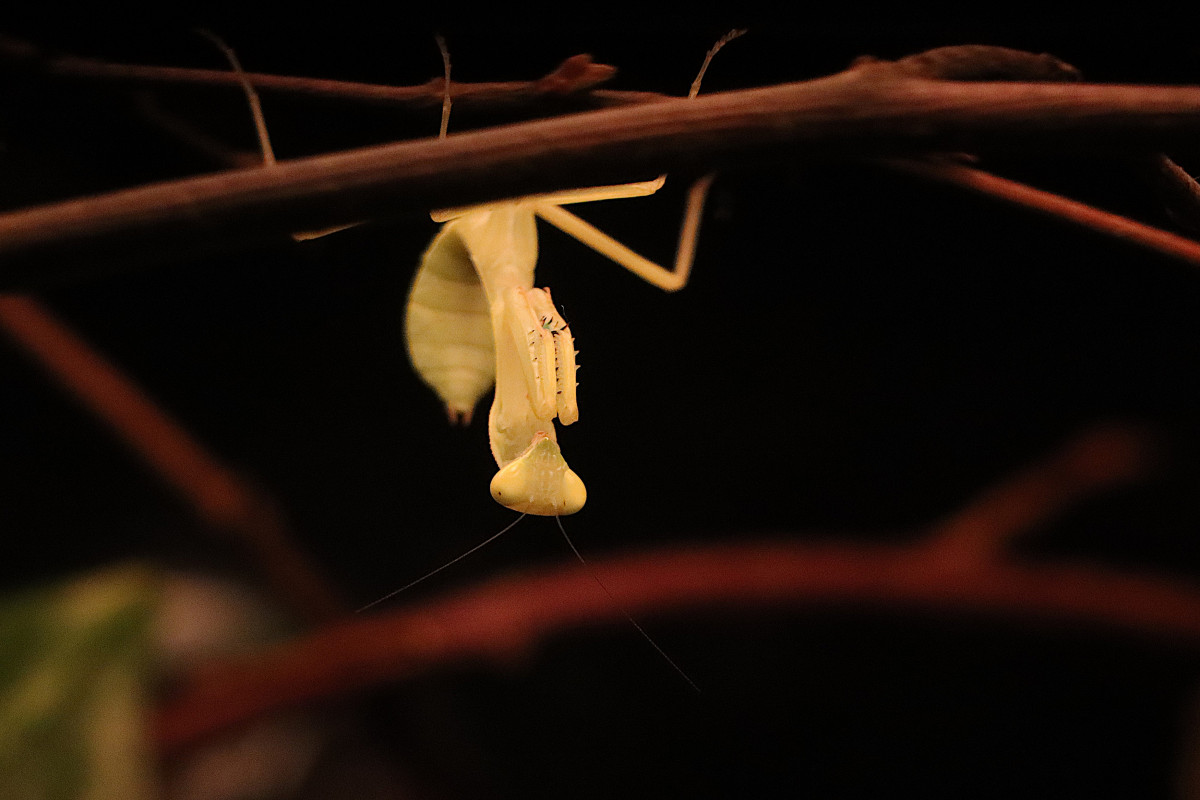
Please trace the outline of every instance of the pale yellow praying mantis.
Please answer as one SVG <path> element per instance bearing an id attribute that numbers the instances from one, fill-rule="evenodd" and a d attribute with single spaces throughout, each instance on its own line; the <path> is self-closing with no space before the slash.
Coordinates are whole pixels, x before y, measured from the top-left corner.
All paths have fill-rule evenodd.
<path id="1" fill-rule="evenodd" d="M 533 288 L 537 248 L 536 218 L 540 218 L 668 293 L 681 289 L 689 280 L 704 203 L 714 175 L 698 179 L 689 190 L 672 270 L 650 261 L 567 210 L 563 205 L 647 196 L 664 186 L 666 175 L 650 181 L 567 190 L 431 212 L 432 219 L 445 224 L 421 258 L 406 304 L 405 331 L 409 355 L 417 374 L 443 399 L 451 422 L 469 422 L 476 404 L 494 383 L 495 391 L 489 418 L 489 445 L 499 468 L 490 485 L 491 495 L 502 505 L 525 514 L 552 516 L 572 514 L 582 509 L 588 495 L 582 480 L 567 464 L 558 445 L 554 419 L 568 426 L 579 419 L 574 341 L 569 327 L 555 307 L 548 289 Z M 205 33 L 224 53 L 240 78 L 252 112 L 266 168 L 275 165 L 275 160 L 257 94 L 232 50 L 213 34 Z M 440 136 L 446 136 L 450 107 L 450 63 L 444 42 L 438 37 L 444 68 L 444 96 Z M 734 29 L 710 48 L 687 96 L 695 97 L 712 58 L 725 44 L 745 32 Z M 342 228 L 310 234 L 296 234 L 297 239 L 313 238 Z"/>
<path id="2" fill-rule="evenodd" d="M 665 175 L 650 181 L 573 189 L 431 212 L 433 221 L 445 223 L 421 258 L 406 304 L 405 330 L 410 358 L 418 375 L 440 395 L 452 423 L 469 422 L 476 404 L 494 383 L 495 393 L 489 417 L 491 451 L 500 469 L 491 481 L 491 495 L 504 506 L 525 514 L 556 516 L 578 512 L 587 500 L 583 481 L 568 466 L 558 446 L 554 419 L 567 426 L 578 420 L 574 339 L 548 290 L 533 287 L 538 246 L 536 218 L 542 219 L 655 286 L 671 293 L 684 287 L 689 279 L 704 203 L 714 175 L 697 180 L 689 189 L 673 267 L 669 269 L 650 261 L 562 207 L 571 204 L 649 196 L 665 185 Z M 257 95 L 231 49 L 211 35 L 243 80 L 267 167 L 275 163 Z M 710 48 L 688 94 L 694 98 L 714 54 L 743 31 L 732 31 Z M 450 106 L 449 56 L 439 38 L 445 70 L 441 137 L 446 135 Z"/>
<path id="3" fill-rule="evenodd" d="M 567 426 L 578 420 L 574 339 L 567 324 L 557 310 L 548 289 L 534 288 L 537 245 L 536 218 L 542 219 L 655 286 L 671 293 L 684 287 L 689 280 L 703 207 L 714 175 L 698 179 L 689 189 L 673 267 L 669 269 L 650 261 L 562 207 L 570 204 L 648 196 L 664 186 L 665 174 L 651 181 L 574 189 L 432 212 L 433 221 L 445 223 L 421 258 L 406 304 L 405 330 L 410 358 L 420 378 L 434 389 L 445 404 L 450 422 L 469 422 L 476 404 L 494 383 L 495 392 L 489 418 L 490 448 L 499 468 L 490 485 L 493 499 L 522 515 L 498 533 L 425 575 L 359 609 L 366 610 L 437 574 L 503 535 L 527 514 L 559 517 L 579 511 L 588 497 L 583 482 L 567 464 L 558 445 L 554 419 Z M 275 163 L 257 95 L 231 49 L 212 36 L 240 76 L 253 113 L 266 167 Z M 688 95 L 693 98 L 714 55 L 728 42 L 744 33 L 735 29 L 710 48 Z M 441 137 L 446 135 L 450 102 L 449 56 L 439 37 L 445 71 Z M 628 613 L 629 622 L 695 690 L 697 686 Z M 578 560 L 591 570 L 559 521 L 559 528 Z M 312 238 L 321 234 L 297 234 L 298 239 Z M 596 582 L 616 602 L 594 572 Z"/>
<path id="4" fill-rule="evenodd" d="M 668 293 L 681 289 L 689 280 L 704 203 L 714 175 L 698 179 L 689 190 L 672 270 L 655 264 L 562 207 L 570 204 L 648 196 L 664 186 L 665 174 L 652 181 L 573 189 L 432 212 L 432 219 L 445 224 L 421 258 L 406 304 L 405 331 L 409 355 L 417 374 L 443 399 L 451 422 L 469 422 L 476 404 L 494 383 L 495 391 L 489 418 L 489 445 L 499 468 L 490 485 L 492 496 L 502 505 L 525 514 L 552 516 L 572 514 L 582 509 L 588 495 L 582 480 L 567 464 L 558 445 L 554 419 L 567 426 L 578 420 L 574 340 L 569 327 L 556 309 L 548 289 L 533 288 L 537 248 L 536 218 L 540 218 Z M 274 166 L 275 160 L 257 94 L 232 50 L 217 37 L 205 33 L 224 53 L 240 78 L 252 111 L 266 167 Z M 694 98 L 712 58 L 728 42 L 744 33 L 735 29 L 710 48 L 688 94 Z M 450 107 L 449 55 L 439 36 L 445 72 L 440 136 L 446 136 Z M 299 240 L 334 231 L 295 235 Z"/>
<path id="5" fill-rule="evenodd" d="M 584 483 L 567 464 L 558 445 L 554 419 L 567 426 L 579 419 L 574 342 L 570 329 L 555 307 L 548 289 L 534 288 L 537 243 L 536 218 L 544 220 L 665 292 L 679 290 L 688 282 L 703 208 L 713 175 L 696 180 L 689 191 L 672 270 L 648 260 L 562 207 L 571 204 L 651 195 L 664 185 L 665 176 L 644 182 L 574 189 L 434 212 L 433 220 L 446 223 L 423 255 L 409 295 L 404 324 L 410 357 L 418 374 L 444 401 L 451 422 L 468 422 L 478 401 L 494 383 L 495 393 L 489 416 L 489 440 L 499 470 L 490 483 L 491 494 L 501 505 L 526 514 L 557 516 L 579 512 L 588 497 Z M 718 41 L 707 55 L 688 97 L 694 97 L 711 59 L 722 46 L 742 32 L 735 31 Z M 447 93 L 443 111 L 444 135 L 449 94 L 448 56 L 443 46 Z"/>
<path id="6" fill-rule="evenodd" d="M 469 420 L 473 407 L 495 381 L 495 396 L 488 419 L 492 453 L 500 468 L 490 484 L 495 500 L 516 511 L 538 515 L 569 515 L 581 509 L 587 497 L 583 482 L 566 464 L 557 442 L 554 419 L 567 426 L 578 419 L 574 341 L 570 329 L 555 307 L 548 289 L 533 288 L 537 249 L 536 217 L 545 220 L 659 288 L 672 292 L 686 285 L 692 264 L 699 219 L 711 179 L 710 175 L 692 185 L 673 270 L 669 270 L 640 256 L 562 207 L 567 204 L 650 195 L 663 185 L 663 178 L 647 182 L 577 189 L 434 213 L 434 219 L 446 223 L 423 256 L 409 296 L 405 325 L 410 355 L 417 372 L 441 397 L 452 420 Z"/>

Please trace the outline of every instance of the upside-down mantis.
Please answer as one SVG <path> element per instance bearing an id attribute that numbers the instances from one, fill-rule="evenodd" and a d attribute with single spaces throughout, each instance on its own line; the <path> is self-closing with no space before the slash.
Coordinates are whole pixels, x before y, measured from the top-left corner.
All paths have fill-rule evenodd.
<path id="1" fill-rule="evenodd" d="M 549 290 L 533 287 L 537 253 L 536 218 L 541 218 L 664 291 L 680 290 L 689 279 L 704 202 L 714 175 L 698 179 L 689 190 L 673 270 L 646 259 L 562 207 L 569 204 L 652 195 L 662 187 L 666 176 L 645 182 L 573 189 L 433 212 L 432 219 L 445 223 L 423 255 L 406 304 L 405 329 L 410 357 L 417 372 L 444 400 L 451 422 L 469 421 L 476 403 L 494 382 L 495 394 L 489 418 L 490 447 L 500 469 L 491 481 L 491 493 L 500 504 L 523 513 L 556 517 L 580 511 L 588 496 L 582 480 L 567 465 L 558 445 L 554 419 L 567 426 L 578 419 L 574 340 L 566 323 L 555 307 Z M 256 94 L 231 49 L 216 40 L 238 73 L 251 105 L 267 166 L 274 162 Z M 490 543 L 513 527 L 516 520 L 497 534 L 438 568 L 360 609 L 365 610 L 419 583 Z M 688 95 L 694 98 L 711 59 L 724 44 L 744 32 L 734 30 L 710 48 Z M 629 614 L 625 617 L 663 658 L 698 692 L 698 687 Z M 446 70 L 441 135 L 445 135 L 450 104 L 449 57 L 439 38 Z M 577 558 L 587 564 L 559 521 L 560 530 Z M 593 572 L 593 577 L 615 603 L 615 598 Z"/>
<path id="2" fill-rule="evenodd" d="M 651 262 L 570 212 L 563 205 L 651 195 L 663 185 L 665 176 L 646 182 L 575 189 L 432 213 L 433 220 L 446 223 L 421 258 L 406 307 L 405 329 L 410 357 L 416 371 L 442 398 L 451 422 L 469 421 L 476 403 L 494 382 L 495 394 L 489 417 L 491 451 L 500 469 L 489 485 L 493 497 L 504 506 L 528 514 L 554 516 L 579 512 L 588 496 L 582 480 L 568 466 L 558 446 L 554 418 L 566 426 L 578 420 L 574 340 L 568 326 L 554 306 L 549 290 L 533 287 L 537 252 L 536 218 L 541 218 L 657 287 L 673 292 L 688 283 L 701 214 L 713 175 L 696 180 L 689 192 L 673 270 Z M 710 60 L 724 44 L 742 32 L 734 30 L 709 51 L 688 96 L 695 96 Z M 449 87 L 448 58 L 443 51 Z M 443 136 L 448 102 L 443 111 Z"/>
<path id="3" fill-rule="evenodd" d="M 683 287 L 689 278 L 700 214 L 712 176 L 706 176 L 691 188 L 673 271 L 650 262 L 565 209 L 565 204 L 652 195 L 665 180 L 571 190 L 434 213 L 433 218 L 446 223 L 424 254 L 409 297 L 406 316 L 406 332 L 411 359 L 419 375 L 442 397 L 451 420 L 468 420 L 476 403 L 495 381 L 495 397 L 488 417 L 492 454 L 500 468 L 490 484 L 493 497 L 508 508 L 537 515 L 573 514 L 583 507 L 587 492 L 581 479 L 567 466 L 557 442 L 554 418 L 566 426 L 578 420 L 574 340 L 567 325 L 554 306 L 548 289 L 533 288 L 537 249 L 536 217 L 543 219 L 656 286 L 670 292 Z"/>
<path id="4" fill-rule="evenodd" d="M 433 219 L 446 223 L 425 252 L 409 296 L 405 324 L 410 356 L 419 374 L 442 398 L 452 421 L 469 419 L 474 406 L 494 381 L 495 394 L 489 417 L 489 434 L 493 456 L 500 468 L 489 485 L 493 498 L 506 507 L 527 514 L 557 516 L 579 512 L 586 500 L 586 486 L 565 460 L 557 443 L 554 418 L 567 425 L 578 420 L 574 339 L 546 289 L 533 288 L 537 251 L 536 218 L 540 217 L 666 292 L 682 289 L 689 277 L 700 216 L 712 175 L 695 182 L 690 190 L 673 271 L 647 260 L 563 208 L 565 204 L 650 195 L 663 185 L 664 177 L 648 182 L 577 189 L 433 213 Z M 430 573 L 368 605 L 379 603 L 441 571 L 506 533 L 515 523 Z M 628 613 L 628 621 L 695 691 L 696 684 Z M 558 520 L 561 532 L 578 559 L 588 565 Z M 593 573 L 598 585 L 616 602 L 604 583 Z"/>
<path id="5" fill-rule="evenodd" d="M 445 223 L 422 256 L 406 305 L 405 330 L 410 359 L 419 375 L 443 399 L 451 422 L 468 422 L 479 399 L 494 382 L 495 394 L 489 417 L 491 451 L 500 469 L 491 481 L 491 494 L 500 504 L 523 513 L 550 516 L 573 514 L 583 507 L 587 494 L 583 482 L 567 464 L 558 445 L 554 419 L 567 426 L 578 419 L 574 340 L 568 325 L 555 308 L 549 290 L 533 287 L 537 253 L 536 218 L 541 218 L 664 291 L 676 291 L 688 282 L 701 215 L 712 174 L 695 181 L 689 192 L 673 270 L 646 259 L 562 207 L 571 204 L 651 195 L 664 185 L 665 175 L 651 181 L 574 189 L 433 212 L 433 220 Z M 212 36 L 242 80 L 253 113 L 266 166 L 275 164 L 257 96 L 231 49 Z M 711 59 L 723 45 L 744 32 L 732 30 L 709 50 L 688 95 L 694 98 Z M 441 136 L 445 136 L 450 104 L 449 56 L 439 37 L 446 72 Z"/>

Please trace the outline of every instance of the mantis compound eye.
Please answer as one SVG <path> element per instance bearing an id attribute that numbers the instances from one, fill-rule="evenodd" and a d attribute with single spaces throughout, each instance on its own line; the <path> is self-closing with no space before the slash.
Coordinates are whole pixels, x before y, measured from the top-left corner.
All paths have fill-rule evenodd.
<path id="1" fill-rule="evenodd" d="M 518 512 L 546 516 L 567 515 L 577 513 L 586 502 L 586 489 L 581 479 L 567 465 L 556 442 L 543 432 L 539 432 L 525 452 L 499 470 L 492 480 L 490 487 L 493 498 L 503 505 Z"/>

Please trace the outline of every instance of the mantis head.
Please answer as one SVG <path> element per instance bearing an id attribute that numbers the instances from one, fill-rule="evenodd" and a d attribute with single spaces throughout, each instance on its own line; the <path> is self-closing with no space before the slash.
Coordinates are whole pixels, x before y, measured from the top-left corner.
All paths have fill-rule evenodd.
<path id="1" fill-rule="evenodd" d="M 538 432 L 527 449 L 519 456 L 502 467 L 492 479 L 490 487 L 493 498 L 506 507 L 524 513 L 547 516 L 568 515 L 578 512 L 586 502 L 586 489 L 581 479 L 566 463 L 556 442 L 546 432 Z"/>

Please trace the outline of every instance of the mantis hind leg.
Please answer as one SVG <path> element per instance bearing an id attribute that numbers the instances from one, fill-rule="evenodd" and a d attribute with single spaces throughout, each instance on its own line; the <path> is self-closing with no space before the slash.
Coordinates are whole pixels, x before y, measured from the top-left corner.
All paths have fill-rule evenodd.
<path id="1" fill-rule="evenodd" d="M 687 284 L 694 258 L 701 217 L 708 193 L 715 174 L 709 174 L 694 182 L 689 190 L 679 237 L 673 269 L 668 269 L 640 255 L 602 231 L 557 205 L 539 204 L 534 210 L 538 216 L 653 285 L 670 292 L 677 291 Z"/>
<path id="2" fill-rule="evenodd" d="M 505 203 L 528 204 L 539 208 L 546 204 L 555 206 L 613 199 L 622 199 L 652 195 L 664 185 L 666 176 L 664 175 L 653 180 L 632 183 L 571 189 L 549 193 L 524 196 L 501 201 Z M 436 222 L 445 222 L 476 210 L 485 209 L 495 203 L 486 203 L 477 205 L 457 207 L 432 211 L 431 218 Z"/>
<path id="3" fill-rule="evenodd" d="M 546 196 L 546 200 L 536 206 L 536 213 L 546 221 L 652 284 L 666 291 L 677 291 L 687 284 L 693 262 L 703 208 L 715 173 L 709 173 L 692 184 L 689 190 L 679 237 L 673 269 L 667 269 L 645 258 L 560 206 L 567 203 L 604 199 L 639 196 L 635 193 L 617 194 L 612 190 L 628 189 L 639 184 L 579 190 Z M 718 40 L 708 52 L 687 96 L 692 99 L 699 93 L 701 82 L 714 56 L 729 42 L 743 35 L 747 31 L 734 29 Z M 644 194 L 652 193 L 662 186 L 666 175 L 643 185 L 654 187 Z M 610 190 L 603 194 L 597 194 L 598 190 Z"/>

